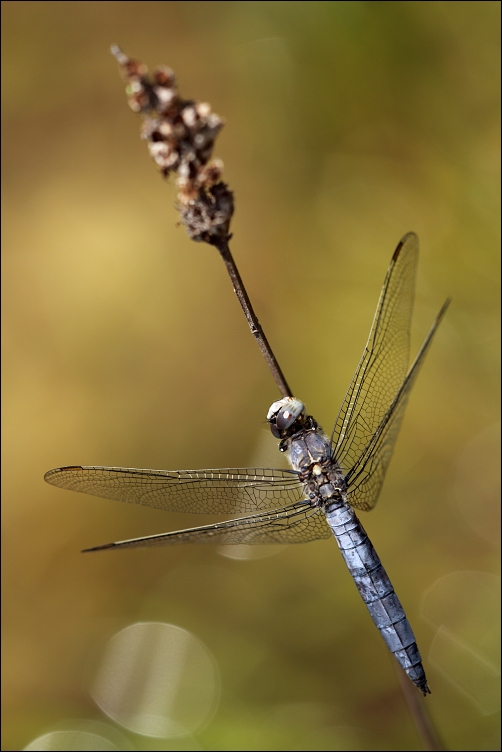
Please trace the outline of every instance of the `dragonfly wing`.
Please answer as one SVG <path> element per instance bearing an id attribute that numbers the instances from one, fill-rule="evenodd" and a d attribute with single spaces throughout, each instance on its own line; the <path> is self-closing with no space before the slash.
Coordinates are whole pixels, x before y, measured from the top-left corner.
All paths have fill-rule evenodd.
<path id="1" fill-rule="evenodd" d="M 277 543 L 282 544 L 301 543 L 329 537 L 331 532 L 320 507 L 312 508 L 308 502 L 301 501 L 276 511 L 189 529 L 106 544 L 85 550 L 86 552 L 113 548 L 136 548 L 191 543 L 238 544 L 268 544 Z"/>
<path id="2" fill-rule="evenodd" d="M 430 346 L 435 333 L 451 301 L 447 300 L 441 309 L 432 326 L 396 396 L 377 429 L 356 462 L 348 472 L 346 476 L 349 502 L 354 507 L 364 510 L 370 510 L 376 504 L 393 451 L 406 406 L 408 397 Z"/>
<path id="3" fill-rule="evenodd" d="M 304 496 L 303 487 L 294 471 L 262 468 L 186 470 L 170 471 L 88 466 L 70 466 L 54 469 L 46 473 L 45 480 L 52 485 L 97 496 L 175 512 L 222 514 L 243 514 L 279 507 L 302 500 Z"/>
<path id="4" fill-rule="evenodd" d="M 413 233 L 409 233 L 401 239 L 394 253 L 384 282 L 367 344 L 344 399 L 336 421 L 332 436 L 333 454 L 338 463 L 347 470 L 352 468 L 384 418 L 407 373 L 409 360 L 410 328 L 418 255 L 418 237 Z"/>

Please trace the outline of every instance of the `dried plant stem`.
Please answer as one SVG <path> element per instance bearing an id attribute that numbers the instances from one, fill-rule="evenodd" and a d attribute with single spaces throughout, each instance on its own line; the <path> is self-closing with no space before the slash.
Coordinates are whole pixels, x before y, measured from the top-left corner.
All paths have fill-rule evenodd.
<path id="1" fill-rule="evenodd" d="M 164 178 L 173 175 L 177 188 L 177 207 L 189 237 L 195 241 L 208 243 L 218 249 L 251 331 L 259 346 L 282 397 L 293 397 L 292 393 L 255 313 L 228 245 L 230 224 L 234 209 L 233 193 L 221 179 L 223 168 L 221 160 L 210 161 L 215 141 L 225 121 L 213 112 L 209 104 L 181 98 L 174 72 L 163 65 L 149 75 L 146 66 L 130 58 L 117 46 L 113 44 L 111 51 L 118 63 L 127 85 L 128 102 L 132 110 L 143 118 L 142 137 L 147 143 L 150 153 Z M 427 714 L 422 700 L 403 670 L 396 662 L 398 678 L 406 705 L 425 750 L 441 752 L 444 748 Z"/>
<path id="2" fill-rule="evenodd" d="M 253 309 L 248 295 L 228 245 L 227 241 L 222 241 L 216 245 L 230 277 L 233 287 L 243 311 L 251 331 L 256 340 L 270 370 L 282 397 L 292 397 L 293 394 L 287 382 L 263 330 Z"/>
<path id="3" fill-rule="evenodd" d="M 209 104 L 181 98 L 174 72 L 166 66 L 158 67 L 150 76 L 145 65 L 130 58 L 116 45 L 112 45 L 111 52 L 116 59 L 127 85 L 128 102 L 132 110 L 143 118 L 142 137 L 147 143 L 151 155 L 164 177 L 174 174 L 177 187 L 177 207 L 186 230 L 191 239 L 198 242 L 205 242 L 217 248 L 223 260 L 252 333 L 258 344 L 282 396 L 291 397 L 292 393 L 255 314 L 241 278 L 228 246 L 230 224 L 234 209 L 233 193 L 221 179 L 224 164 L 219 160 L 210 161 L 216 137 L 224 124 L 224 120 L 212 112 Z"/>
<path id="4" fill-rule="evenodd" d="M 428 752 L 444 752 L 445 748 L 440 739 L 426 709 L 424 699 L 419 694 L 409 680 L 408 676 L 398 663 L 395 658 L 393 661 L 397 674 L 399 684 L 403 698 L 424 749 Z"/>

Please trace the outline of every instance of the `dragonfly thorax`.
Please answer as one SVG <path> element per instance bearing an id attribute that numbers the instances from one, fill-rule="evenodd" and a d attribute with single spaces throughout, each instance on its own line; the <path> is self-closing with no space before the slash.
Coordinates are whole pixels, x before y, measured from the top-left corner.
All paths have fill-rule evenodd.
<path id="1" fill-rule="evenodd" d="M 312 506 L 326 506 L 336 503 L 344 502 L 347 488 L 342 469 L 332 456 L 330 439 L 326 436 L 320 427 L 316 425 L 312 429 L 300 431 L 289 440 L 288 457 L 293 469 L 299 473 L 300 478 L 303 482 L 305 491 Z"/>
<path id="2" fill-rule="evenodd" d="M 306 413 L 304 404 L 295 398 L 287 397 L 273 403 L 268 412 L 267 416 L 273 435 L 281 440 L 279 446 L 280 450 L 287 453 L 291 465 L 305 484 L 305 491 L 313 505 L 318 505 L 339 499 L 341 494 L 346 492 L 346 486 L 342 471 L 332 457 L 331 442 L 314 419 Z"/>

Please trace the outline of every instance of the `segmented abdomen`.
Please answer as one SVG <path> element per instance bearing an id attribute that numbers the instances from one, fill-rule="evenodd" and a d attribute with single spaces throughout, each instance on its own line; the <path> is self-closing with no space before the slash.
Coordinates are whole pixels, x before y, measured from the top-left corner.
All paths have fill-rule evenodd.
<path id="1" fill-rule="evenodd" d="M 372 544 L 352 508 L 343 501 L 336 501 L 325 508 L 326 519 L 336 539 L 342 555 L 373 620 L 387 645 L 409 677 L 421 691 L 425 695 L 430 692 L 414 635 L 403 608 Z"/>

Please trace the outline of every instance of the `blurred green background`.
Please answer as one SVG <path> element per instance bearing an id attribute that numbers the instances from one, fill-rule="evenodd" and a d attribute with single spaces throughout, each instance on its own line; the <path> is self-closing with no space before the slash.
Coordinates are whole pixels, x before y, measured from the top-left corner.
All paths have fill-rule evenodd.
<path id="1" fill-rule="evenodd" d="M 278 393 L 245 323 L 216 251 L 189 241 L 174 211 L 174 187 L 160 179 L 138 135 L 140 120 L 130 112 L 109 46 L 113 42 L 152 67 L 163 62 L 176 70 L 182 95 L 209 102 L 227 120 L 214 153 L 225 161 L 225 178 L 236 193 L 232 249 L 263 327 L 295 393 L 329 431 L 366 340 L 386 267 L 402 233 L 415 229 L 422 242 L 412 339 L 414 353 L 447 295 L 454 299 L 412 396 L 397 448 L 377 510 L 362 517 L 415 630 L 433 694 L 425 704 L 447 749 L 498 750 L 499 618 L 498 426 L 499 414 L 499 2 L 3 2 L 3 638 L 3 749 L 21 749 L 37 736 L 73 721 L 105 720 L 90 696 L 91 664 L 106 638 L 137 621 L 161 621 L 183 627 L 204 643 L 220 669 L 221 697 L 217 714 L 194 738 L 173 742 L 124 733 L 135 749 L 420 749 L 420 743 L 401 698 L 390 658 L 331 540 L 288 548 L 260 558 L 230 558 L 210 546 L 80 555 L 82 547 L 209 522 L 206 517 L 173 515 L 58 490 L 43 483 L 45 470 L 70 463 L 171 469 L 281 463 L 275 452 L 264 461 L 263 419 Z"/>

